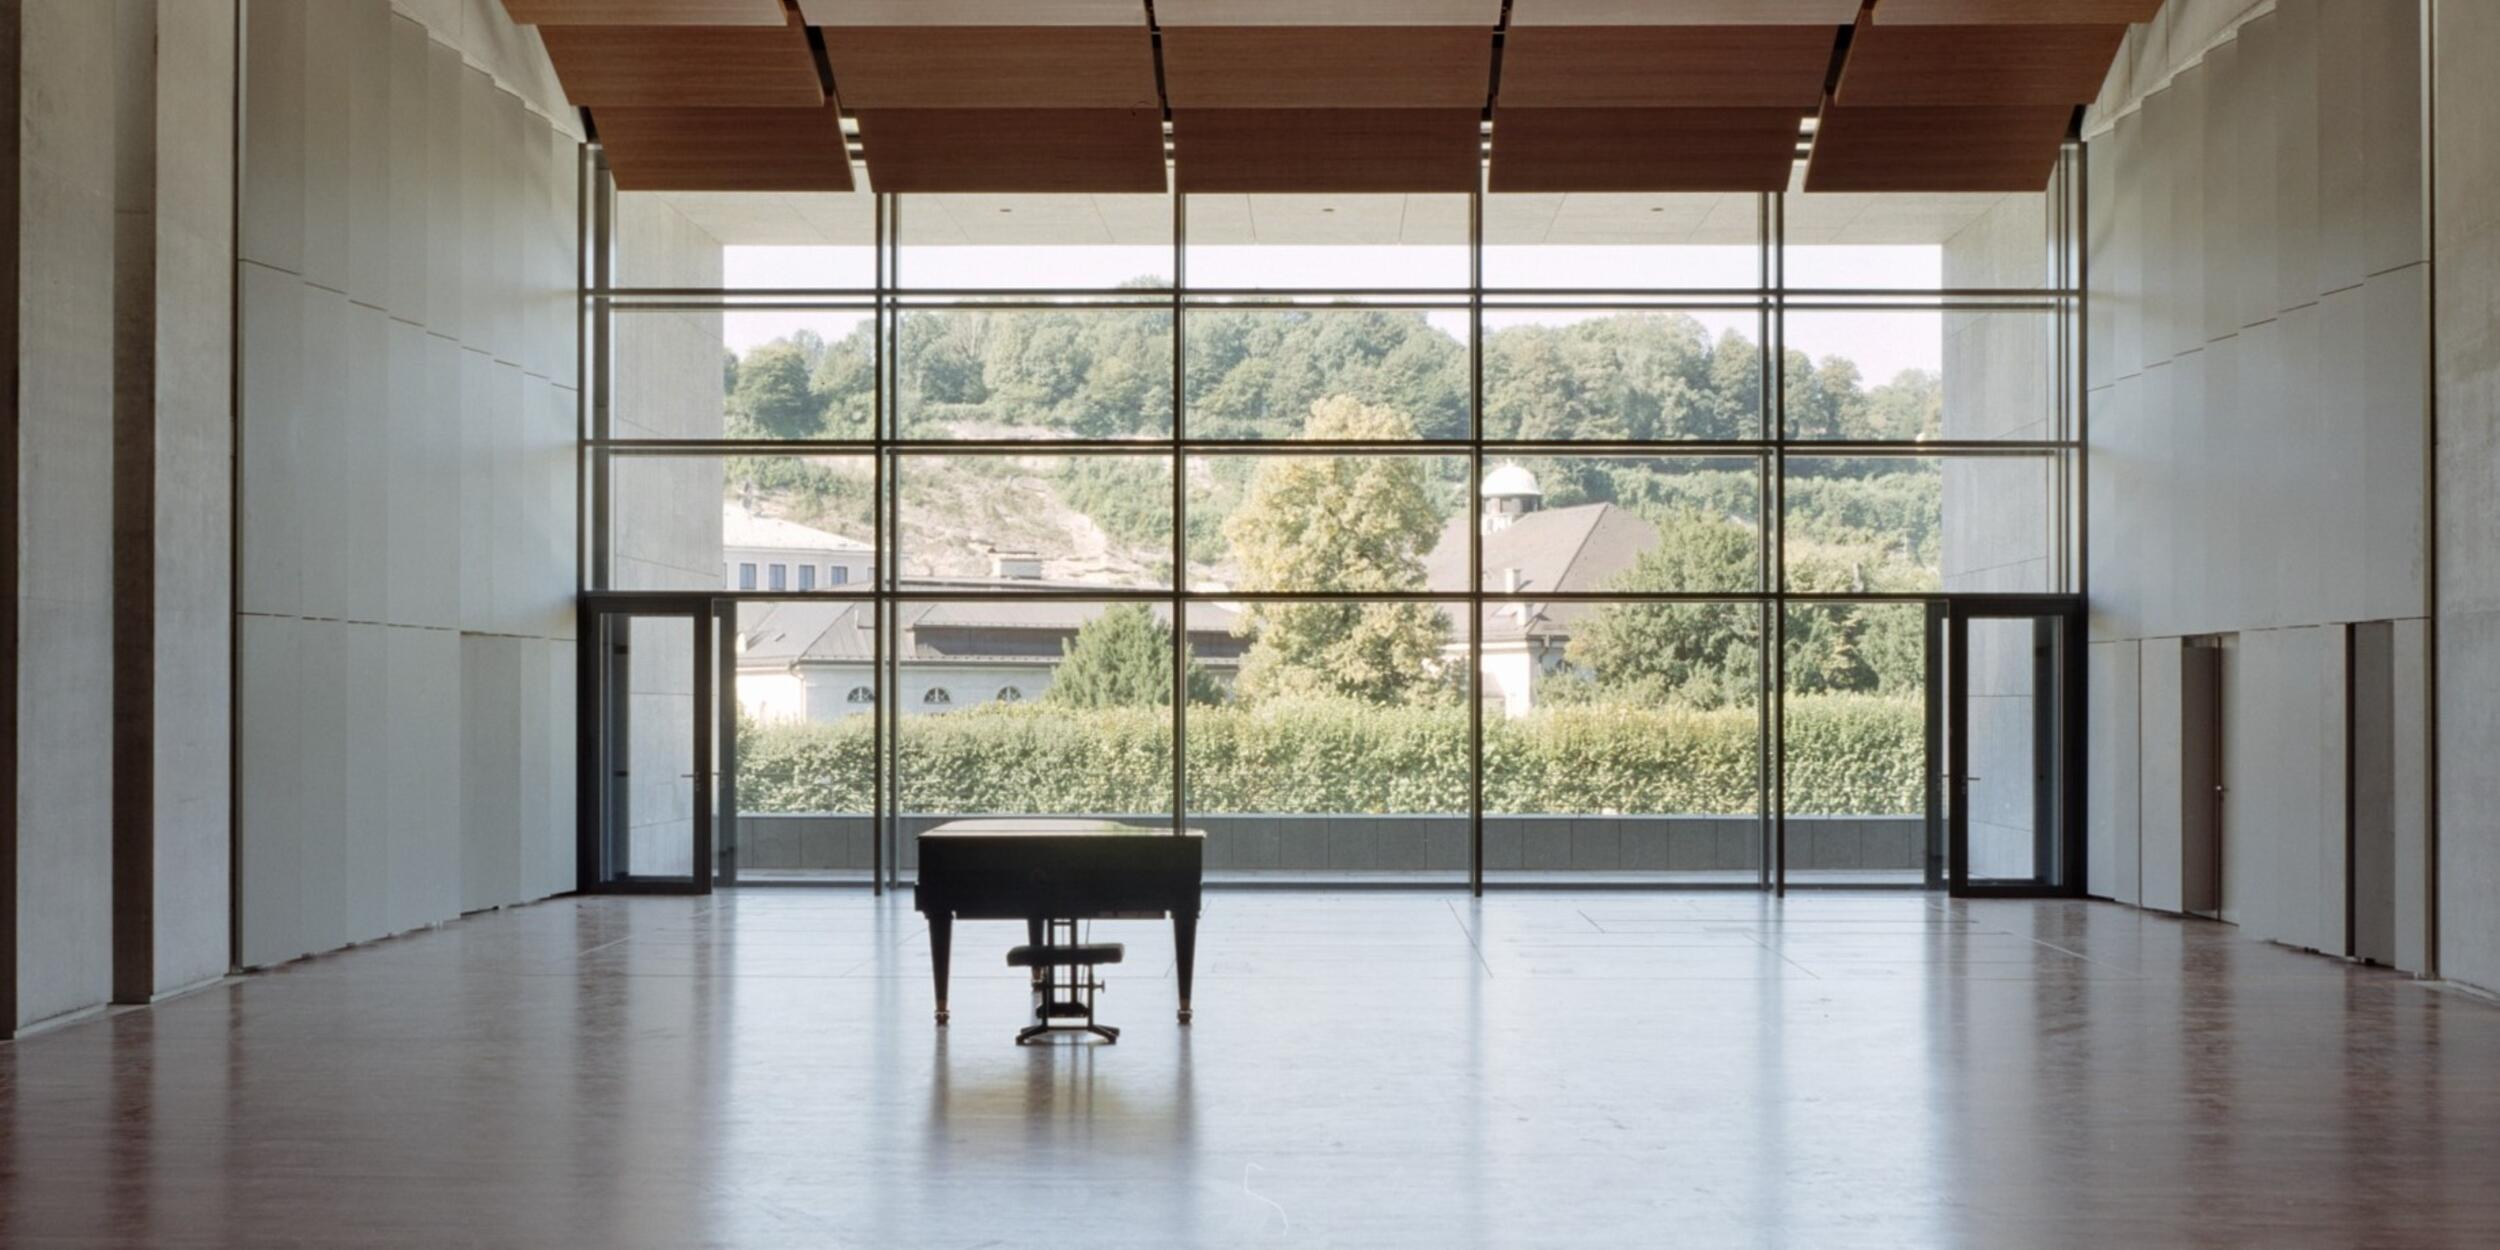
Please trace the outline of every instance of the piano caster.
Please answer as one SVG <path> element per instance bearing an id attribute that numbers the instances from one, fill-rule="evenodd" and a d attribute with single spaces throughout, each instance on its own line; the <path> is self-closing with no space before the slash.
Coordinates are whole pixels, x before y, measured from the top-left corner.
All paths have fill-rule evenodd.
<path id="1" fill-rule="evenodd" d="M 1177 1012 L 1178 1023 L 1185 1026 L 1191 1023 L 1193 1014 L 1192 1009 L 1184 1004 Z"/>
<path id="2" fill-rule="evenodd" d="M 935 1012 L 935 1023 L 941 1027 L 946 1026 L 950 1018 L 950 1013 L 946 1008 L 942 1007 Z"/>

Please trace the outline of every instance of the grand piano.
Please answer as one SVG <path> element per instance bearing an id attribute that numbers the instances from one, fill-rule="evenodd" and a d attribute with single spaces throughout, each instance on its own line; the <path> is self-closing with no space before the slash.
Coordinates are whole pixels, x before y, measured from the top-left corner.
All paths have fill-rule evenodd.
<path id="1" fill-rule="evenodd" d="M 1099 919 L 1172 919 L 1181 1024 L 1190 1022 L 1195 932 L 1200 911 L 1204 833 L 1081 819 L 962 819 L 917 835 L 918 875 L 914 904 L 929 924 L 938 1024 L 947 1023 L 952 924 L 957 919 L 1025 921 L 1033 943 L 1041 944 L 1047 922 Z"/>

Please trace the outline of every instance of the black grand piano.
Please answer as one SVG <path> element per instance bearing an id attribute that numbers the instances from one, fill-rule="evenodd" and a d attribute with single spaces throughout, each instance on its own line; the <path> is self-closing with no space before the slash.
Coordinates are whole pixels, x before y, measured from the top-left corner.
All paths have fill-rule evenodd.
<path id="1" fill-rule="evenodd" d="M 1033 946 L 1042 947 L 1051 923 L 1096 919 L 1172 919 L 1181 1024 L 1190 1022 L 1195 930 L 1200 912 L 1204 834 L 1086 819 L 1037 818 L 957 820 L 917 835 L 918 875 L 914 904 L 929 923 L 938 1024 L 947 1023 L 952 924 L 957 919 L 1025 921 Z"/>

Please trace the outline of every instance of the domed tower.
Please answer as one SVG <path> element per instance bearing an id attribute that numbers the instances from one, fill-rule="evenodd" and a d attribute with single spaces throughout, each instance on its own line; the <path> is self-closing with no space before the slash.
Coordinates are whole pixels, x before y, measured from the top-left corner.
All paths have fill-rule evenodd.
<path id="1" fill-rule="evenodd" d="M 1541 509 L 1543 494 L 1536 478 L 1529 470 L 1515 463 L 1505 463 L 1487 473 L 1480 488 L 1481 504 L 1480 531 L 1487 534 L 1506 529 L 1520 518 Z"/>

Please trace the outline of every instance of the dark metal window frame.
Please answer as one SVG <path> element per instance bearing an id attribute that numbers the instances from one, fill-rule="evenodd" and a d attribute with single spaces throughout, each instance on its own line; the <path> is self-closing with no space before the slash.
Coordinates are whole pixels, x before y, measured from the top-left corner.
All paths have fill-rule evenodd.
<path id="1" fill-rule="evenodd" d="M 615 188 L 597 146 L 585 148 L 583 529 L 584 611 L 671 594 L 733 616 L 739 602 L 790 600 L 788 591 L 612 591 L 613 465 L 620 457 L 856 456 L 873 462 L 875 570 L 867 581 L 824 583 L 806 599 L 860 599 L 875 604 L 877 838 L 870 882 L 878 891 L 901 883 L 889 852 L 899 829 L 900 656 L 895 641 L 898 604 L 941 601 L 1140 602 L 1167 606 L 1176 639 L 1186 639 L 1189 606 L 1209 602 L 1369 602 L 1462 605 L 1469 614 L 1470 891 L 1485 889 L 1481 625 L 1485 609 L 1515 602 L 1752 603 L 1761 609 L 1756 705 L 1761 727 L 1757 796 L 1762 852 L 1752 890 L 1787 889 L 1785 662 L 1788 609 L 1817 604 L 1907 603 L 1929 605 L 1929 826 L 1937 826 L 1937 647 L 1944 607 L 1958 600 L 2079 600 L 2084 580 L 2082 146 L 2069 143 L 2048 192 L 2043 287 L 1918 289 L 1790 288 L 1784 283 L 1786 193 L 1757 196 L 1757 288 L 1488 289 L 1483 281 L 1485 191 L 1469 195 L 1468 286 L 1406 290 L 1193 288 L 1188 282 L 1187 197 L 1172 193 L 1172 287 L 1138 292 L 1083 288 L 913 289 L 897 283 L 901 218 L 911 196 L 876 195 L 874 288 L 636 288 L 615 284 Z M 1744 457 L 1759 466 L 1760 563 L 1755 590 L 1739 592 L 1503 593 L 1483 586 L 1480 530 L 1469 526 L 1471 587 L 1395 594 L 1199 592 L 1186 588 L 1187 458 L 1212 454 L 1250 456 L 1374 455 L 1465 456 L 1470 482 L 1481 482 L 1489 456 Z M 1456 311 L 1468 315 L 1469 436 L 1388 444 L 1300 440 L 1221 440 L 1190 437 L 1185 376 L 1191 311 L 1330 307 Z M 1162 588 L 903 588 L 895 552 L 901 531 L 898 483 L 903 464 L 914 458 L 981 454 L 1152 455 L 1171 459 L 1174 586 Z M 1486 312 L 1635 310 L 1754 311 L 1762 397 L 1753 439 L 1722 441 L 1573 441 L 1488 438 L 1481 426 Z M 951 308 L 1170 310 L 1173 412 L 1164 436 L 1113 440 L 949 440 L 903 436 L 893 349 L 905 311 Z M 1789 456 L 1808 458 L 2039 459 L 2051 473 L 2046 529 L 2052 594 L 1800 593 L 1786 589 L 1786 481 Z M 1791 438 L 1786 417 L 1784 320 L 1790 311 L 2034 312 L 2052 317 L 2052 439 L 1868 442 Z M 640 311 L 811 311 L 871 313 L 877 375 L 872 434 L 863 440 L 645 439 L 614 437 L 614 318 Z M 1187 822 L 1186 700 L 1173 701 L 1173 826 Z M 1174 645 L 1175 690 L 1185 688 L 1186 647 Z"/>

